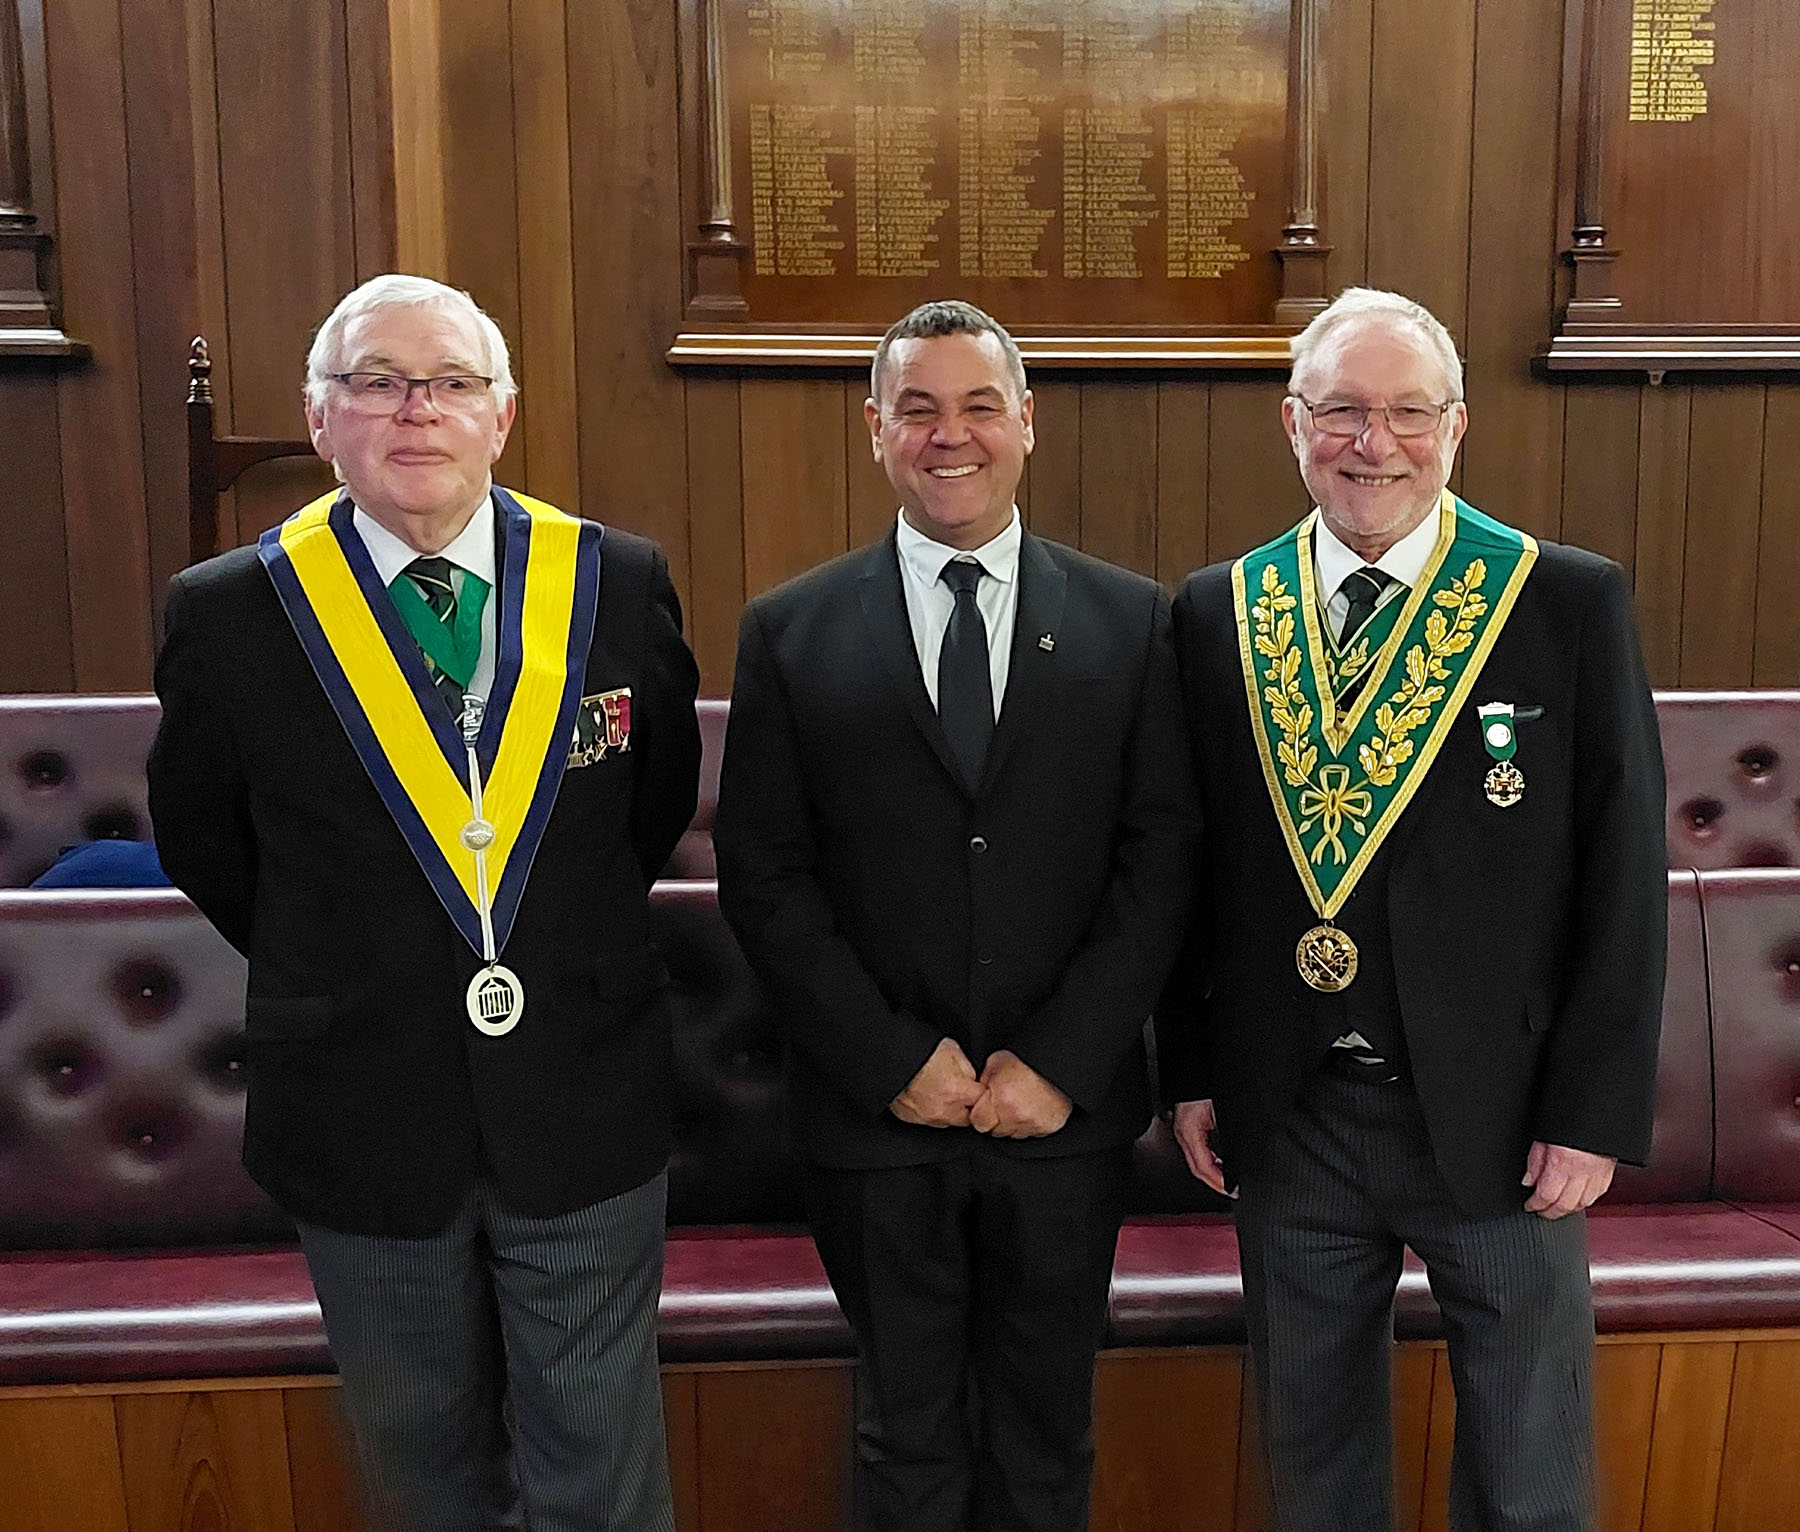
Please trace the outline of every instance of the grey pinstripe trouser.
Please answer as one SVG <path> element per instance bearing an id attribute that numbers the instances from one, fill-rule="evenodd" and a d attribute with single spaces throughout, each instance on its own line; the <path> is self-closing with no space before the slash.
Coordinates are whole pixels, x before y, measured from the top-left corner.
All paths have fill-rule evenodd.
<path id="1" fill-rule="evenodd" d="M 556 1218 L 529 1218 L 507 1210 L 490 1184 L 479 1183 L 447 1229 L 425 1240 L 351 1235 L 301 1223 L 301 1238 L 339 1372 L 378 1526 L 397 1532 L 673 1532 L 654 1326 L 662 1271 L 666 1177 L 660 1176 L 638 1188 Z"/>
<path id="2" fill-rule="evenodd" d="M 1421 1256 L 1443 1315 L 1457 1405 L 1448 1524 L 1453 1532 L 1589 1532 L 1593 1525 L 1592 1312 L 1583 1215 L 1550 1221 L 1524 1211 L 1474 1218 L 1456 1208 L 1435 1166 L 1418 1100 L 1408 1084 L 1359 1084 L 1321 1073 L 1304 1095 L 1269 1161 L 1243 1180 L 1236 1218 L 1251 1346 L 1277 1532 L 1392 1532 L 1391 1308 L 1406 1243 Z"/>

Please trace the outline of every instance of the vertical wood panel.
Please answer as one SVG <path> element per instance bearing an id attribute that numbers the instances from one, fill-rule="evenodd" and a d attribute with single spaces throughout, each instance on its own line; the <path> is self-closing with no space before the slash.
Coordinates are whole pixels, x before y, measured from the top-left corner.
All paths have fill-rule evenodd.
<path id="1" fill-rule="evenodd" d="M 751 597 L 846 550 L 848 544 L 841 384 L 834 379 L 794 378 L 761 382 L 741 388 L 745 593 Z"/>
<path id="2" fill-rule="evenodd" d="M 1800 1397 L 1800 1341 L 1739 1341 L 1732 1381 L 1729 1420 L 1725 1436 L 1716 1532 L 1760 1532 L 1800 1526 L 1800 1432 L 1795 1429 L 1795 1400 Z"/>
<path id="3" fill-rule="evenodd" d="M 662 1376 L 663 1402 L 669 1466 L 677 1532 L 702 1532 L 699 1507 L 699 1479 L 697 1377 L 694 1372 L 666 1369 Z"/>
<path id="4" fill-rule="evenodd" d="M 1242 1359 L 1236 1354 L 1220 1349 L 1101 1358 L 1095 1379 L 1096 1459 L 1090 1518 L 1091 1532 L 1133 1532 L 1166 1524 L 1174 1510 L 1183 1532 L 1232 1532 L 1237 1478 L 1236 1424 L 1241 1416 Z"/>
<path id="5" fill-rule="evenodd" d="M 1368 263 L 1369 167 L 1366 153 L 1370 138 L 1374 0 L 1333 0 L 1322 8 L 1320 90 L 1321 135 L 1323 235 L 1334 248 L 1328 259 L 1327 293 L 1366 281 Z"/>
<path id="6" fill-rule="evenodd" d="M 57 203 L 65 325 L 93 346 L 93 364 L 62 375 L 59 385 L 63 509 L 67 551 L 75 681 L 84 690 L 132 690 L 148 686 L 151 659 L 150 588 L 138 393 L 137 346 L 131 268 L 122 42 L 119 0 L 70 0 L 45 9 L 46 43 L 58 178 Z"/>
<path id="7" fill-rule="evenodd" d="M 67 1398 L 0 1400 L 0 1532 L 140 1532 L 129 1524 L 111 1399 L 105 1395 Z"/>
<path id="8" fill-rule="evenodd" d="M 1682 654 L 1682 607 L 1686 565 L 1686 531 L 1691 392 L 1686 384 L 1644 388 L 1640 395 L 1639 458 L 1637 485 L 1638 513 L 1634 577 L 1636 608 L 1651 684 L 1671 688 L 1679 683 Z"/>
<path id="9" fill-rule="evenodd" d="M 1158 384 L 1156 442 L 1156 577 L 1170 589 L 1177 587 L 1187 574 L 1206 564 L 1210 445 L 1210 386 L 1200 379 L 1167 379 Z"/>
<path id="10" fill-rule="evenodd" d="M 1657 1385 L 1642 1532 L 1702 1532 L 1713 1527 L 1736 1347 L 1729 1342 L 1668 1345 L 1664 1348 Z"/>
<path id="11" fill-rule="evenodd" d="M 119 1448 L 132 1532 L 196 1532 L 200 1529 L 230 1529 L 234 1532 L 293 1532 L 294 1522 L 282 1391 L 270 1389 L 207 1393 L 157 1393 L 120 1396 L 116 1402 Z"/>
<path id="12" fill-rule="evenodd" d="M 863 407 L 868 397 L 867 378 L 857 373 L 843 380 L 843 424 L 847 498 L 848 546 L 859 547 L 886 535 L 894 523 L 898 507 L 897 499 L 883 469 L 873 459 L 871 437 Z"/>
<path id="13" fill-rule="evenodd" d="M 1662 1347 L 1654 1343 L 1602 1345 L 1596 1348 L 1597 1488 L 1599 1532 L 1639 1532 L 1642 1520 Z"/>
<path id="14" fill-rule="evenodd" d="M 1269 539 L 1305 514 L 1309 501 L 1281 425 L 1280 408 L 1286 382 L 1216 384 L 1211 395 L 1211 438 L 1214 446 L 1209 456 L 1207 559 L 1212 562 L 1235 557 Z"/>
<path id="15" fill-rule="evenodd" d="M 388 29 L 388 0 L 345 0 L 346 54 L 354 263 L 354 280 L 359 283 L 382 272 L 398 269 L 394 126 L 390 86 L 392 59 Z"/>
<path id="16" fill-rule="evenodd" d="M 688 457 L 688 497 L 692 598 L 687 615 L 687 632 L 700 666 L 702 695 L 729 696 L 734 664 L 737 622 L 745 600 L 744 510 L 740 445 L 740 386 L 733 377 L 698 377 L 688 381 L 685 392 Z"/>
<path id="17" fill-rule="evenodd" d="M 1023 514 L 1034 533 L 1073 546 L 1081 546 L 1082 384 L 1064 379 L 1033 380 L 1035 449 L 1028 460 L 1029 492 L 1023 503 Z"/>
<path id="18" fill-rule="evenodd" d="M 339 1387 L 290 1388 L 282 1391 L 290 1494 L 295 1532 L 381 1532 L 364 1508 L 354 1466 L 354 1450 Z"/>
<path id="19" fill-rule="evenodd" d="M 1420 1522 L 1421 1532 L 1444 1532 L 1448 1524 L 1448 1500 L 1455 1431 L 1455 1399 L 1447 1349 L 1434 1351 L 1430 1415 L 1428 1425 Z"/>
<path id="20" fill-rule="evenodd" d="M 1373 285 L 1401 290 L 1425 305 L 1463 342 L 1465 336 L 1469 245 L 1470 171 L 1474 88 L 1475 0 L 1376 0 L 1369 142 L 1369 280 Z"/>
<path id="21" fill-rule="evenodd" d="M 603 518 L 660 541 L 684 599 L 688 594 L 685 419 L 681 383 L 662 358 L 680 315 L 683 252 L 677 147 L 675 8 L 665 0 L 617 0 L 608 4 L 572 4 L 567 11 L 571 141 L 570 174 L 574 205 L 582 215 L 574 229 L 577 381 L 584 424 L 580 437 L 582 502 Z"/>
<path id="22" fill-rule="evenodd" d="M 390 95 L 396 167 L 396 244 L 398 269 L 442 280 L 447 274 L 445 184 L 443 158 L 444 115 L 448 108 L 442 96 L 439 0 L 387 0 L 391 73 Z"/>
<path id="23" fill-rule="evenodd" d="M 0 691 L 57 691 L 74 689 L 75 673 L 59 446 L 57 383 L 50 373 L 35 370 L 0 377 L 0 416 L 7 438 L 7 509 L 0 516 L 0 611 L 7 627 L 0 630 Z"/>
<path id="24" fill-rule="evenodd" d="M 1560 535 L 1563 540 L 1613 558 L 1630 574 L 1635 567 L 1637 543 L 1638 389 L 1616 384 L 1575 384 L 1566 389 L 1567 429 L 1563 455 Z"/>
<path id="25" fill-rule="evenodd" d="M 1768 385 L 1758 563 L 1758 582 L 1752 684 L 1761 687 L 1800 687 L 1800 621 L 1796 617 L 1796 597 L 1800 590 L 1800 520 L 1795 516 L 1794 497 L 1800 490 L 1800 386 L 1787 382 Z"/>
<path id="26" fill-rule="evenodd" d="M 1429 1436 L 1436 1349 L 1426 1345 L 1404 1345 L 1395 1347 L 1393 1366 L 1394 1485 L 1396 1525 L 1400 1532 L 1416 1532 L 1422 1519 L 1427 1449 Z"/>
<path id="27" fill-rule="evenodd" d="M 1239 1419 L 1234 1532 L 1267 1532 L 1271 1524 L 1270 1495 L 1267 1466 L 1261 1434 L 1260 1413 L 1256 1404 L 1252 1365 L 1247 1354 L 1244 1358 L 1244 1378 Z"/>
<path id="28" fill-rule="evenodd" d="M 579 428 L 576 385 L 574 264 L 570 172 L 570 138 L 565 21 L 561 5 L 528 4 L 512 6 L 512 88 L 516 113 L 519 354 L 514 370 L 522 389 L 519 431 L 523 438 L 529 492 L 573 511 L 579 503 Z"/>
<path id="29" fill-rule="evenodd" d="M 1529 359 L 1544 337 L 1551 282 L 1547 262 L 1523 257 L 1552 247 L 1556 236 L 1555 182 L 1562 0 L 1515 0 L 1515 4 L 1482 7 L 1477 18 L 1466 345 L 1471 426 L 1463 445 L 1463 492 L 1474 504 L 1536 535 L 1558 537 L 1563 455 L 1563 391 L 1532 376 Z"/>
<path id="30" fill-rule="evenodd" d="M 1756 597 L 1756 566 L 1759 535 L 1764 390 L 1758 385 L 1708 383 L 1694 386 L 1689 440 L 1687 544 L 1682 609 L 1681 685 L 1685 687 L 1728 687 L 1752 672 Z"/>
<path id="31" fill-rule="evenodd" d="M 782 1532 L 840 1532 L 849 1524 L 852 1372 L 846 1367 L 814 1365 L 696 1374 L 701 1524 L 705 1532 L 769 1532 L 770 1508 L 779 1506 Z"/>
<path id="32" fill-rule="evenodd" d="M 1125 380 L 1083 383 L 1081 411 L 1081 547 L 1089 554 L 1153 577 L 1157 568 L 1157 391 L 1155 383 Z"/>

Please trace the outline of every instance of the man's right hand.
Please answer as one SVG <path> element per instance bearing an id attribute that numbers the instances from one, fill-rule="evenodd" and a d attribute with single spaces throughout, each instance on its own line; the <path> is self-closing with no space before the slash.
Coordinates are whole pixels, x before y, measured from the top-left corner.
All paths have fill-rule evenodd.
<path id="1" fill-rule="evenodd" d="M 1211 1140 L 1217 1126 L 1214 1102 L 1210 1098 L 1178 1103 L 1174 1109 L 1173 1132 L 1192 1174 L 1221 1195 L 1236 1196 L 1227 1192 L 1222 1162 L 1214 1151 Z"/>
<path id="2" fill-rule="evenodd" d="M 888 1109 L 903 1122 L 935 1128 L 965 1127 L 970 1125 L 970 1109 L 986 1094 L 975 1070 L 958 1043 L 946 1036 Z"/>

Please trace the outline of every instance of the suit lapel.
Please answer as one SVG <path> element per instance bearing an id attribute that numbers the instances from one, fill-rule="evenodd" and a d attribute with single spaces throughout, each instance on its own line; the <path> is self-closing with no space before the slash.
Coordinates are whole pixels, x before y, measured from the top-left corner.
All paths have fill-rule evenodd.
<path id="1" fill-rule="evenodd" d="M 1019 563 L 1019 588 L 1006 692 L 985 767 L 982 786 L 994 780 L 1019 736 L 1032 722 L 1046 714 L 1056 673 L 1055 652 L 1041 647 L 1039 639 L 1046 634 L 1053 638 L 1060 626 L 1066 595 L 1067 577 L 1041 541 L 1026 531 L 1022 536 Z"/>
<path id="2" fill-rule="evenodd" d="M 859 601 L 879 658 L 920 731 L 953 780 L 961 787 L 962 777 L 924 683 L 903 594 L 894 533 L 868 550 L 858 582 Z"/>

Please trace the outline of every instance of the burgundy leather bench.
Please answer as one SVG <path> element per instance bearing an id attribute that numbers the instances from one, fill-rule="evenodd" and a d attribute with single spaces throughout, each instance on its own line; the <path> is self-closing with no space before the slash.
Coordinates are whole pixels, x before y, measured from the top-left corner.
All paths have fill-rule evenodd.
<path id="1" fill-rule="evenodd" d="M 330 1366 L 305 1269 L 280 1217 L 237 1167 L 242 963 L 176 893 L 0 893 L 0 1248 L 0 1384 L 313 1372 Z M 1671 970 L 1653 1166 L 1625 1173 L 1590 1227 L 1600 1326 L 1609 1332 L 1800 1324 L 1800 870 L 1671 874 Z M 662 1351 L 671 1362 L 849 1355 L 851 1344 L 800 1219 L 797 1176 L 780 1134 L 780 1066 L 773 1021 L 704 881 L 660 883 L 652 907 L 672 976 L 678 1038 L 678 1149 L 671 1166 L 671 1234 L 661 1314 Z M 1242 1340 L 1241 1297 L 1232 1232 L 1215 1199 L 1189 1177 L 1160 1124 L 1138 1144 L 1135 1214 L 1120 1240 L 1109 1335 L 1113 1345 L 1189 1345 Z M 1404 1282 L 1395 1325 L 1403 1338 L 1437 1334 L 1437 1316 L 1416 1270 Z"/>

